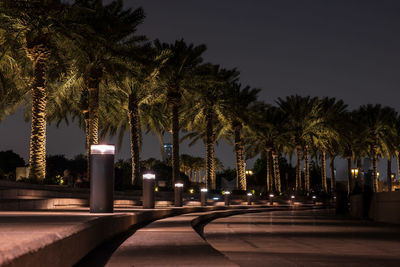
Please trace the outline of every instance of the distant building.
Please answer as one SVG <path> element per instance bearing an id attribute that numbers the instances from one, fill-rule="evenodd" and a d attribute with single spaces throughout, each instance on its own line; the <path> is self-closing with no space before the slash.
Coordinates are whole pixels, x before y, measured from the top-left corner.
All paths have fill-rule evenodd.
<path id="1" fill-rule="evenodd" d="M 165 152 L 163 156 L 163 161 L 165 162 L 172 158 L 172 146 L 173 148 L 172 144 L 168 143 L 164 143 L 164 150 Z"/>

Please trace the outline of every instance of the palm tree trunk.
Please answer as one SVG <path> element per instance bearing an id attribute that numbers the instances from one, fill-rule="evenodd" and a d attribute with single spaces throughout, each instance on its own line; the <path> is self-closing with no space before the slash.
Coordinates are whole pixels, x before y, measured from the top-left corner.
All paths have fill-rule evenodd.
<path id="1" fill-rule="evenodd" d="M 396 150 L 395 153 L 397 162 L 397 166 L 398 174 L 397 179 L 400 179 L 400 162 L 399 151 Z"/>
<path id="2" fill-rule="evenodd" d="M 348 180 L 348 193 L 349 195 L 352 191 L 353 190 L 352 185 L 353 181 L 352 180 L 351 165 L 352 167 L 351 158 L 351 157 L 348 156 L 347 159 L 347 164 Z"/>
<path id="3" fill-rule="evenodd" d="M 325 193 L 327 193 L 328 189 L 327 190 L 327 185 L 326 168 L 326 151 L 323 150 L 321 156 L 321 168 L 322 184 L 322 188 Z"/>
<path id="4" fill-rule="evenodd" d="M 272 187 L 271 184 L 271 175 L 270 168 L 271 170 L 270 161 L 270 150 L 269 148 L 265 148 L 266 154 L 266 177 L 267 193 L 271 192 Z"/>
<path id="5" fill-rule="evenodd" d="M 214 147 L 214 143 L 213 122 L 213 114 L 211 109 L 210 108 L 207 112 L 206 118 L 207 122 L 206 137 L 206 175 L 207 187 L 214 190 L 216 189 L 215 170 L 215 165 L 214 158 L 215 154 Z"/>
<path id="6" fill-rule="evenodd" d="M 172 181 L 173 185 L 176 182 L 180 181 L 180 177 L 179 168 L 180 165 L 179 160 L 179 107 L 177 103 L 172 104 L 172 139 L 173 143 L 172 152 Z"/>
<path id="7" fill-rule="evenodd" d="M 32 40 L 27 39 L 25 50 L 27 55 L 31 60 L 33 64 L 34 79 L 31 91 L 32 99 L 32 118 L 31 129 L 30 144 L 29 173 L 29 177 L 33 179 L 40 180 L 45 179 L 46 173 L 46 109 L 47 101 L 46 78 L 46 73 L 49 57 L 51 52 L 47 45 L 50 35 L 44 35 Z"/>
<path id="8" fill-rule="evenodd" d="M 276 152 L 275 150 L 272 150 L 273 163 L 275 180 L 275 191 L 280 194 L 281 192 L 281 181 L 280 177 L 279 162 L 279 156 Z"/>
<path id="9" fill-rule="evenodd" d="M 296 192 L 301 191 L 302 187 L 301 178 L 301 164 L 302 154 L 302 150 L 300 146 L 298 146 L 296 147 L 297 153 L 297 158 L 296 175 Z"/>
<path id="10" fill-rule="evenodd" d="M 234 130 L 235 142 L 236 164 L 237 168 L 237 188 L 240 190 L 246 190 L 246 179 L 244 159 L 244 152 L 241 135 L 241 125 L 240 125 L 236 123 L 233 127 Z"/>
<path id="11" fill-rule="evenodd" d="M 372 159 L 373 165 L 373 191 L 375 192 L 379 192 L 379 188 L 378 173 L 377 168 L 378 158 L 377 147 L 375 144 L 373 147 L 373 161 Z"/>
<path id="12" fill-rule="evenodd" d="M 305 189 L 307 194 L 311 193 L 310 192 L 310 181 L 309 164 L 309 160 L 308 156 L 309 156 L 308 146 L 305 146 L 304 152 L 305 168 Z"/>
<path id="13" fill-rule="evenodd" d="M 29 171 L 30 178 L 41 180 L 45 179 L 46 173 L 46 112 L 47 98 L 45 74 L 47 60 L 40 60 L 34 64 L 34 83 L 31 90 L 32 98 L 32 122 L 31 127 L 30 148 Z"/>
<path id="14" fill-rule="evenodd" d="M 139 178 L 140 170 L 140 134 L 139 136 L 140 129 L 138 101 L 135 95 L 131 93 L 129 96 L 128 110 L 128 114 L 130 130 L 130 139 L 131 159 L 132 169 L 131 180 L 131 184 L 134 185 L 139 181 L 140 177 Z"/>
<path id="15" fill-rule="evenodd" d="M 83 113 L 85 125 L 85 144 L 86 152 L 87 170 L 87 176 L 89 180 L 90 174 L 90 149 L 89 127 L 89 112 L 87 111 Z"/>
<path id="16" fill-rule="evenodd" d="M 335 168 L 334 163 L 335 157 L 331 155 L 330 156 L 330 161 L 331 177 L 331 194 L 333 195 L 335 192 L 336 181 L 335 172 Z"/>
<path id="17" fill-rule="evenodd" d="M 387 179 L 388 191 L 391 192 L 392 190 L 392 185 L 391 172 L 392 174 L 391 165 L 391 158 L 389 157 L 387 161 Z"/>

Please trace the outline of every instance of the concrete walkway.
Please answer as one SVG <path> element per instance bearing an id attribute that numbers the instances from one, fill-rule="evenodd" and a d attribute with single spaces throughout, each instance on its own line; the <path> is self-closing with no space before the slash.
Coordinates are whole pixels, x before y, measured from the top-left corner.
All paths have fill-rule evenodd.
<path id="1" fill-rule="evenodd" d="M 239 215 L 215 220 L 204 228 L 204 237 L 213 247 L 221 252 L 231 260 L 241 266 L 400 266 L 400 226 L 382 224 L 336 217 L 334 213 L 324 210 L 317 210 L 313 211 L 281 211 Z"/>
<path id="2" fill-rule="evenodd" d="M 210 215 L 214 213 L 219 213 L 220 211 L 203 213 L 193 213 L 169 218 L 156 221 L 139 230 L 124 242 L 115 252 L 110 259 L 106 266 L 239 266 L 229 260 L 221 253 L 214 249 L 193 229 L 192 222 L 200 216 Z"/>

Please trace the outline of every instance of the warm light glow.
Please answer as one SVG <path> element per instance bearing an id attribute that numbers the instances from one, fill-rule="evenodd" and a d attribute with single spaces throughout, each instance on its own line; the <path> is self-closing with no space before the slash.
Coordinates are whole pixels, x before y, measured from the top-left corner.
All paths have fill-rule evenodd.
<path id="1" fill-rule="evenodd" d="M 380 172 L 377 172 L 377 176 L 378 178 L 380 174 L 378 173 Z"/>
<path id="2" fill-rule="evenodd" d="M 113 145 L 91 145 L 90 150 L 91 154 L 103 154 L 114 155 L 115 151 L 115 146 Z"/>
<path id="3" fill-rule="evenodd" d="M 175 187 L 183 187 L 184 186 L 183 183 L 177 183 L 176 182 Z"/>
<path id="4" fill-rule="evenodd" d="M 208 189 L 206 188 L 201 188 L 201 192 L 208 192 Z"/>
<path id="5" fill-rule="evenodd" d="M 227 195 L 231 194 L 230 191 L 225 191 L 224 194 Z"/>
<path id="6" fill-rule="evenodd" d="M 274 197 L 274 194 L 270 194 L 269 197 L 272 197 L 270 198 Z"/>
<path id="7" fill-rule="evenodd" d="M 150 173 L 146 173 L 143 175 L 143 179 L 155 179 L 155 174 Z"/>
<path id="8" fill-rule="evenodd" d="M 254 194 L 250 193 L 247 193 L 247 196 L 252 196 Z"/>
<path id="9" fill-rule="evenodd" d="M 353 176 L 357 176 L 359 171 L 358 168 L 353 168 L 352 167 L 351 172 Z"/>
<path id="10" fill-rule="evenodd" d="M 194 193 L 194 189 L 189 189 L 189 193 L 192 194 Z"/>
<path id="11" fill-rule="evenodd" d="M 292 195 L 291 198 L 294 199 L 295 197 L 296 196 Z"/>
<path id="12" fill-rule="evenodd" d="M 393 179 L 395 178 L 395 174 L 392 173 L 391 176 L 392 180 Z"/>
<path id="13" fill-rule="evenodd" d="M 253 171 L 251 170 L 247 170 L 245 171 L 246 175 L 253 175 Z"/>
<path id="14" fill-rule="evenodd" d="M 154 191 L 157 192 L 159 191 L 159 188 L 157 187 L 155 187 Z"/>

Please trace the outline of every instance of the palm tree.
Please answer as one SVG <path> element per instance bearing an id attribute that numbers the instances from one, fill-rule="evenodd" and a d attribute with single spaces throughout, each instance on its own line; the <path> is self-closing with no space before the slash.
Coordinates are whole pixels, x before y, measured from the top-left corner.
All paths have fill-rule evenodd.
<path id="1" fill-rule="evenodd" d="M 247 126 L 246 122 L 252 121 L 252 115 L 257 114 L 254 110 L 259 110 L 263 104 L 257 101 L 257 96 L 260 90 L 247 86 L 242 88 L 241 84 L 235 82 L 231 84 L 230 88 L 224 91 L 222 106 L 223 114 L 230 125 L 234 141 L 234 147 L 236 158 L 237 188 L 240 190 L 246 190 L 245 158 L 244 157 L 244 145 L 242 135 L 243 128 Z"/>
<path id="2" fill-rule="evenodd" d="M 393 108 L 387 107 L 383 107 L 379 104 L 375 105 L 367 104 L 369 105 L 362 105 L 357 112 L 358 116 L 357 120 L 362 123 L 364 127 L 362 135 L 366 141 L 368 147 L 372 158 L 373 168 L 373 188 L 374 192 L 379 192 L 378 174 L 377 167 L 378 159 L 379 155 L 386 155 L 390 153 L 395 135 L 395 125 L 397 118 L 397 112 Z"/>
<path id="3" fill-rule="evenodd" d="M 51 0 L 38 3 L 24 3 L 23 5 L 18 1 L 10 2 L 4 7 L 1 16 L 3 30 L 19 33 L 15 35 L 14 43 L 19 43 L 25 51 L 27 58 L 31 59 L 33 80 L 31 86 L 32 111 L 31 113 L 32 119 L 30 145 L 30 154 L 29 165 L 31 178 L 41 180 L 45 178 L 46 158 L 46 114 L 47 98 L 50 92 L 47 84 L 49 77 L 59 75 L 61 72 L 53 72 L 49 71 L 52 59 L 57 59 L 63 58 L 57 56 L 64 54 L 66 45 L 70 43 L 66 37 L 65 27 L 68 16 L 69 6 L 57 0 Z"/>
<path id="4" fill-rule="evenodd" d="M 282 127 L 285 118 L 284 118 L 280 109 L 276 107 L 266 107 L 260 110 L 259 118 L 250 123 L 250 131 L 246 131 L 250 135 L 245 136 L 247 145 L 246 150 L 247 155 L 252 157 L 265 151 L 266 155 L 266 192 L 270 192 L 274 191 L 281 194 L 281 186 L 279 164 L 279 155 L 283 147 L 285 146 L 287 137 L 285 132 Z M 270 157 L 272 153 L 272 157 L 273 169 L 275 181 L 272 181 L 271 174 Z M 275 184 L 275 189 L 273 189 L 273 184 Z"/>
<path id="5" fill-rule="evenodd" d="M 287 96 L 286 99 L 278 98 L 277 102 L 283 113 L 286 119 L 285 122 L 285 128 L 290 135 L 290 142 L 292 146 L 296 148 L 297 152 L 296 190 L 299 191 L 301 188 L 301 160 L 303 156 L 303 152 L 304 150 L 305 170 L 305 190 L 308 195 L 310 191 L 309 166 L 308 158 L 312 143 L 313 138 L 317 137 L 321 130 L 321 126 L 323 125 L 323 119 L 318 116 L 321 114 L 321 104 L 317 97 L 312 98 L 308 96 L 304 97 L 296 95 L 297 96 Z"/>
<path id="6" fill-rule="evenodd" d="M 149 45 L 145 45 L 140 47 L 132 47 L 127 50 L 128 55 L 125 60 L 129 63 L 129 70 L 121 81 L 112 82 L 108 83 L 109 87 L 109 92 L 104 100 L 106 102 L 104 114 L 102 126 L 102 137 L 108 134 L 115 135 L 119 128 L 120 143 L 126 128 L 129 128 L 130 136 L 132 175 L 131 183 L 134 184 L 139 180 L 140 166 L 140 155 L 141 133 L 142 129 L 140 117 L 143 117 L 142 106 L 150 106 L 160 100 L 161 94 L 157 80 L 159 69 L 166 59 L 168 55 L 164 50 L 161 55 L 157 55 L 155 50 Z M 121 110 L 124 115 L 126 116 L 121 116 Z"/>
<path id="7" fill-rule="evenodd" d="M 329 151 L 333 151 L 333 149 L 339 141 L 340 136 L 340 132 L 342 131 L 344 123 L 343 117 L 345 116 L 347 105 L 346 106 L 342 100 L 337 100 L 334 98 L 330 98 L 326 97 L 321 100 L 322 107 L 320 117 L 324 118 L 324 123 L 322 124 L 317 136 L 314 139 L 314 146 L 319 150 L 321 159 L 321 170 L 322 186 L 322 190 L 327 193 L 328 191 L 326 173 L 326 153 Z M 333 173 L 331 183 L 331 190 L 334 185 L 335 181 L 334 172 Z M 331 167 L 334 168 L 334 158 L 331 153 Z"/>
<path id="8" fill-rule="evenodd" d="M 193 44 L 187 45 L 183 39 L 178 41 L 173 44 L 161 43 L 157 40 L 155 42 L 155 47 L 160 51 L 164 51 L 169 50 L 171 54 L 167 62 L 163 66 L 160 73 L 166 87 L 166 100 L 171 110 L 171 125 L 173 149 L 172 150 L 172 164 L 173 176 L 172 174 L 173 183 L 180 180 L 179 175 L 179 132 L 180 128 L 179 121 L 179 110 L 182 103 L 182 95 L 192 88 L 185 88 L 185 81 L 191 77 L 197 67 L 202 61 L 201 56 L 206 49 L 205 45 L 194 46 Z"/>
<path id="9" fill-rule="evenodd" d="M 186 138 L 190 137 L 195 139 L 191 144 L 202 138 L 206 147 L 206 181 L 209 189 L 216 189 L 215 164 L 215 156 L 214 146 L 219 137 L 227 127 L 216 127 L 222 124 L 224 119 L 221 115 L 221 105 L 223 90 L 232 82 L 236 80 L 239 74 L 235 69 L 231 70 L 221 69 L 219 65 L 205 64 L 197 69 L 196 74 L 190 82 L 192 85 L 195 84 L 193 98 L 184 108 L 185 118 L 182 123 L 185 129 L 194 132 L 184 137 Z"/>

